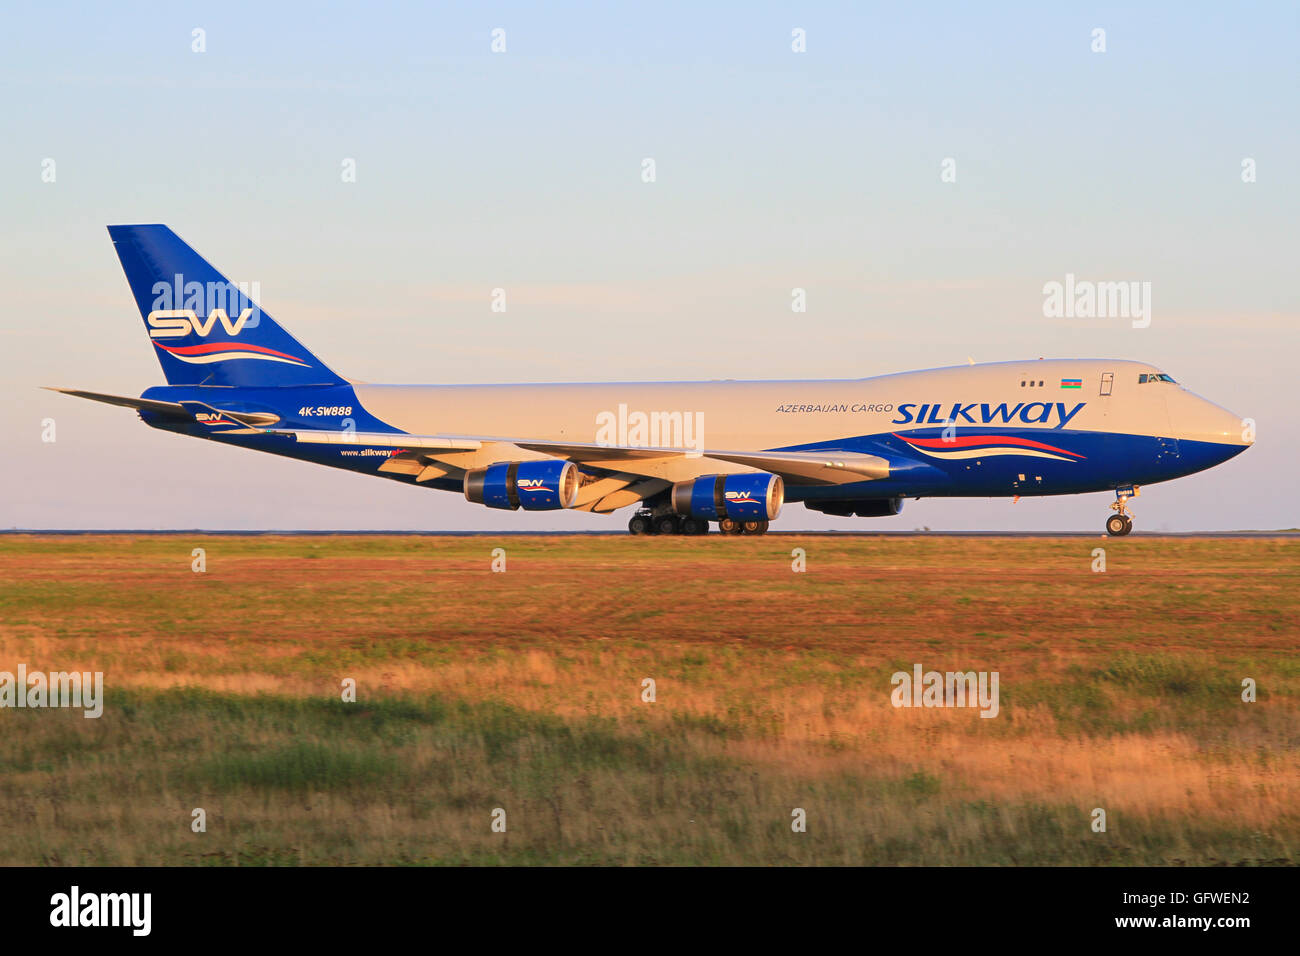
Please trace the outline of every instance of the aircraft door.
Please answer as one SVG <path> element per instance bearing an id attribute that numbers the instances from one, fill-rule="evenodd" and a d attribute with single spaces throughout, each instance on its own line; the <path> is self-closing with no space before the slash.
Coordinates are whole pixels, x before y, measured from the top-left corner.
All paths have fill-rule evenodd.
<path id="1" fill-rule="evenodd" d="M 1111 398 L 1114 388 L 1115 372 L 1107 371 L 1100 374 L 1099 396 L 1107 400 L 1096 403 L 1100 412 L 1103 428 L 1108 428 L 1112 403 Z"/>

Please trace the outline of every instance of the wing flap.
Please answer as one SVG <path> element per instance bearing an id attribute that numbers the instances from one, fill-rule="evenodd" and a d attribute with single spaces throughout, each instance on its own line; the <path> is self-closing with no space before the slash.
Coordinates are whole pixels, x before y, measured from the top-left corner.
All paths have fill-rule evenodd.
<path id="1" fill-rule="evenodd" d="M 399 433 L 309 430 L 287 430 L 267 429 L 269 434 L 291 437 L 301 443 L 360 445 L 399 448 L 424 451 L 470 451 L 479 450 L 485 442 L 480 440 L 452 437 L 430 436 L 416 436 Z"/>
<path id="2" fill-rule="evenodd" d="M 709 452 L 710 457 L 752 467 L 781 475 L 789 484 L 835 485 L 888 478 L 890 471 L 890 462 L 881 456 L 847 452 L 819 453 L 785 453 L 763 452 L 757 453 Z"/>

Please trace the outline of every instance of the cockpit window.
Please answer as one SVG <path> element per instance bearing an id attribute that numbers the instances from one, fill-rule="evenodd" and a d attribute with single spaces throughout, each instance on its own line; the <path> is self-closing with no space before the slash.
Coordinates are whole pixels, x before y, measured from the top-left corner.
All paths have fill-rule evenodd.
<path id="1" fill-rule="evenodd" d="M 1162 373 L 1141 373 L 1139 376 L 1139 384 L 1143 384 L 1159 382 L 1174 383 L 1176 384 L 1174 379 L 1170 375 Z"/>

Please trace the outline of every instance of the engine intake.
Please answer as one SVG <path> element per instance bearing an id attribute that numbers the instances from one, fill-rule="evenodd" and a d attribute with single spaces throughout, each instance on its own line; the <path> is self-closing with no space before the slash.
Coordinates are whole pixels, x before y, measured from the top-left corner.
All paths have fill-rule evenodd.
<path id="1" fill-rule="evenodd" d="M 467 500 L 494 508 L 512 510 L 522 507 L 526 510 L 555 510 L 573 507 L 579 484 L 578 468 L 572 461 L 550 460 L 494 463 L 486 468 L 467 471 L 464 480 L 464 493 Z"/>
<path id="2" fill-rule="evenodd" d="M 784 482 L 780 476 L 767 473 L 740 474 L 707 476 L 675 484 L 671 493 L 672 509 L 679 514 L 712 520 L 727 518 L 743 521 L 752 520 L 773 520 L 779 515 L 784 499 Z"/>

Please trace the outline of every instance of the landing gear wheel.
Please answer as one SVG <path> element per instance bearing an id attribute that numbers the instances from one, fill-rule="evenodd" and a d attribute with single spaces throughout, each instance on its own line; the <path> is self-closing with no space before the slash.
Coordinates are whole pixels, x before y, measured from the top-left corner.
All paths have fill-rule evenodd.
<path id="1" fill-rule="evenodd" d="M 1106 532 L 1112 536 L 1123 536 L 1131 533 L 1133 526 L 1133 517 L 1129 512 L 1127 506 L 1128 501 L 1137 494 L 1137 486 L 1133 486 L 1122 491 L 1117 489 L 1115 502 L 1111 504 L 1111 509 L 1117 512 L 1106 520 Z"/>
<path id="2" fill-rule="evenodd" d="M 633 516 L 629 521 L 628 526 L 629 533 L 633 535 L 645 535 L 654 533 L 652 528 L 650 519 L 646 516 L 638 514 Z"/>
<path id="3" fill-rule="evenodd" d="M 730 518 L 722 518 L 719 522 L 719 531 L 724 534 L 736 535 L 742 533 L 743 529 L 740 523 L 734 519 Z"/>
<path id="4" fill-rule="evenodd" d="M 690 516 L 686 516 L 681 519 L 681 533 L 688 535 L 696 535 L 707 534 L 709 531 L 709 523 L 707 519 Z"/>
<path id="5" fill-rule="evenodd" d="M 654 529 L 657 534 L 664 535 L 673 535 L 678 534 L 681 530 L 680 520 L 674 515 L 665 515 L 654 520 Z"/>
<path id="6" fill-rule="evenodd" d="M 762 535 L 767 531 L 769 523 L 767 520 L 754 520 L 752 521 L 747 521 L 743 523 L 743 533 L 747 535 Z"/>

